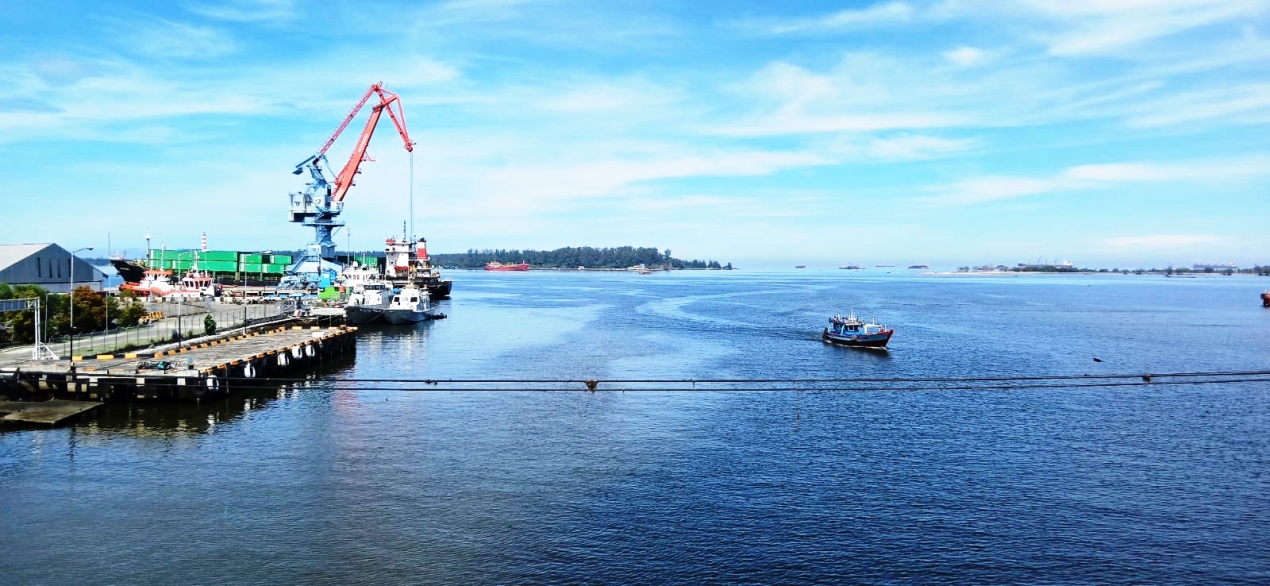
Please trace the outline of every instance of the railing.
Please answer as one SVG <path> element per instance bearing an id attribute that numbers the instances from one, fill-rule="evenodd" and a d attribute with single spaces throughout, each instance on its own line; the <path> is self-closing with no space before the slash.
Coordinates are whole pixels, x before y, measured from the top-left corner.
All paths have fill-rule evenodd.
<path id="1" fill-rule="evenodd" d="M 216 324 L 216 332 L 222 332 L 280 319 L 294 312 L 294 304 L 285 303 L 235 304 L 208 303 L 191 300 L 158 304 L 154 307 L 163 313 L 164 317 L 140 326 L 74 334 L 73 355 L 86 356 L 114 353 L 206 335 L 205 317 L 211 315 Z M 60 336 L 49 341 L 48 345 L 58 356 L 67 357 L 71 351 L 70 336 Z"/>

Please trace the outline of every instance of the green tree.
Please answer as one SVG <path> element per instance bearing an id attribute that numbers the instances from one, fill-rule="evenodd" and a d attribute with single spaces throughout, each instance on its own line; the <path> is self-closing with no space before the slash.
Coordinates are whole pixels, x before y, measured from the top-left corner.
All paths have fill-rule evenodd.
<path id="1" fill-rule="evenodd" d="M 74 326 L 77 332 L 91 332 L 105 329 L 106 309 L 106 295 L 93 290 L 86 286 L 75 287 L 74 296 Z M 69 312 L 66 318 L 69 319 Z"/>
<path id="2" fill-rule="evenodd" d="M 148 312 L 145 306 L 138 300 L 132 298 L 131 302 L 120 310 L 116 322 L 119 327 L 130 327 L 138 325 L 142 318 L 146 316 Z"/>
<path id="3" fill-rule="evenodd" d="M 208 314 L 203 321 L 204 329 L 206 334 L 211 334 L 215 333 L 217 325 L 216 322 L 211 314 Z"/>

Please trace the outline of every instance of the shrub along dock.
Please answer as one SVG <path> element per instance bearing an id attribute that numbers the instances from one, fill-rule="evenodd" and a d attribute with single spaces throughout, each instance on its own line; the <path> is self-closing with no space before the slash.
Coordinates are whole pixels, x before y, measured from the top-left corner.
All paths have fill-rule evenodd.
<path id="1" fill-rule="evenodd" d="M 227 335 L 192 343 L 183 347 L 146 352 L 75 357 L 70 360 L 29 360 L 0 367 L 0 394 L 8 398 L 47 397 L 80 401 L 198 399 L 222 396 L 234 386 L 250 385 L 253 381 L 317 365 L 324 360 L 355 351 L 354 327 L 301 326 L 289 324 L 262 331 Z"/>

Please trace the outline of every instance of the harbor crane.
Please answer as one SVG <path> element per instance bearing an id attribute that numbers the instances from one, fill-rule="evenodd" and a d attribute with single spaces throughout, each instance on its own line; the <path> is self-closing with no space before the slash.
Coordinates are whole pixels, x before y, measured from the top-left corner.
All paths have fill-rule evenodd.
<path id="1" fill-rule="evenodd" d="M 334 230 L 345 225 L 339 220 L 345 198 L 362 162 L 372 160 L 365 152 L 382 114 L 386 111 L 403 140 L 406 151 L 413 152 L 414 143 L 409 137 L 399 95 L 387 90 L 380 81 L 370 87 L 331 136 L 317 152 L 295 166 L 294 175 L 301 175 L 307 167 L 312 179 L 304 191 L 290 194 L 290 221 L 315 229 L 315 239 L 287 272 L 294 276 L 338 272 L 338 266 L 334 263 L 336 246 L 333 237 Z M 327 180 L 323 167 L 331 171 L 325 154 L 354 118 L 373 96 L 379 100 L 374 102 L 367 122 L 347 162 L 332 183 Z"/>

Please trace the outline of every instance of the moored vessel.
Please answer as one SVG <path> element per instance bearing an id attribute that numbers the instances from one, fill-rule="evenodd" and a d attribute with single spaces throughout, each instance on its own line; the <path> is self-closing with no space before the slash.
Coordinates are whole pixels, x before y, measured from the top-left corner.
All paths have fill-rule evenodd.
<path id="1" fill-rule="evenodd" d="M 1270 290 L 1266 290 L 1261 294 L 1261 298 L 1263 302 L 1263 307 L 1270 307 Z"/>
<path id="2" fill-rule="evenodd" d="M 427 252 L 426 239 L 420 237 L 414 244 L 403 237 L 403 239 L 388 238 L 385 242 L 385 258 L 384 277 L 394 285 L 399 287 L 411 285 L 427 290 L 431 299 L 450 299 L 453 281 L 441 278 L 440 271 L 430 263 L 430 258 Z"/>
<path id="3" fill-rule="evenodd" d="M 387 309 L 391 292 L 388 289 L 386 284 L 376 281 L 369 281 L 355 285 L 344 307 L 346 321 L 353 325 L 360 325 L 374 322 L 383 317 L 383 311 Z"/>
<path id="4" fill-rule="evenodd" d="M 406 286 L 393 295 L 387 306 L 383 311 L 384 320 L 392 324 L 416 323 L 428 319 L 434 319 L 440 317 L 437 308 L 431 305 L 426 290 L 411 286 Z"/>
<path id="5" fill-rule="evenodd" d="M 518 264 L 504 264 L 498 261 L 490 261 L 485 266 L 485 270 L 490 271 L 529 271 L 529 264 L 523 261 Z"/>
<path id="6" fill-rule="evenodd" d="M 111 258 L 110 262 L 125 283 L 140 283 L 145 277 L 145 272 L 148 268 L 143 262 L 137 261 L 129 261 L 122 258 Z"/>
<path id="7" fill-rule="evenodd" d="M 831 326 L 825 328 L 822 334 L 822 340 L 828 343 L 851 347 L 874 348 L 885 348 L 894 331 L 882 324 L 878 324 L 874 319 L 866 323 L 856 317 L 853 310 L 847 317 L 836 315 L 829 319 Z"/>
<path id="8" fill-rule="evenodd" d="M 143 269 L 141 279 L 137 281 L 128 281 L 119 286 L 120 291 L 131 291 L 140 296 L 163 296 L 175 289 L 171 280 L 172 272 L 164 270 Z"/>

